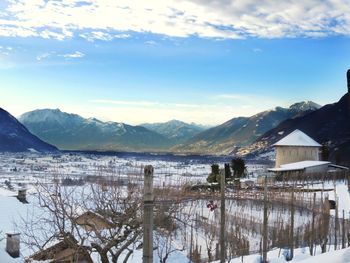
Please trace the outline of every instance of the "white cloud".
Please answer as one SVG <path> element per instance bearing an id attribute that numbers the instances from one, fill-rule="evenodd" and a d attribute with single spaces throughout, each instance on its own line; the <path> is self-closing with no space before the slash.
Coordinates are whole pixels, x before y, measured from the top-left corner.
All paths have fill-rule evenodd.
<path id="1" fill-rule="evenodd" d="M 203 106 L 204 105 L 194 104 L 186 104 L 180 103 L 176 103 L 172 105 L 179 108 L 202 108 Z M 205 106 L 208 107 L 210 107 L 210 105 Z"/>
<path id="2" fill-rule="evenodd" d="M 114 38 L 124 38 L 129 36 L 124 32 L 148 32 L 176 37 L 183 37 L 194 35 L 201 37 L 218 39 L 250 37 L 274 38 L 285 37 L 322 37 L 334 35 L 350 35 L 350 6 L 348 0 L 313 0 L 303 1 L 295 0 L 283 1 L 261 0 L 247 0 L 243 1 L 235 0 L 152 0 L 148 1 L 140 0 L 131 1 L 127 0 L 58 0 L 54 1 L 34 0 L 7 0 L 7 8 L 0 13 L 0 36 L 26 37 L 35 36 L 61 40 L 79 35 L 91 41 L 95 39 L 108 41 Z"/>
<path id="3" fill-rule="evenodd" d="M 51 53 L 49 52 L 44 52 L 46 53 L 39 54 L 36 58 L 37 61 L 41 61 L 42 60 L 50 57 L 51 55 Z"/>
<path id="4" fill-rule="evenodd" d="M 69 31 L 65 31 L 64 33 L 51 31 L 49 30 L 43 30 L 43 31 L 39 33 L 39 36 L 46 39 L 55 39 L 61 41 L 62 41 L 68 36 L 72 36 L 72 33 Z"/>
<path id="5" fill-rule="evenodd" d="M 0 58 L 4 59 L 3 58 L 3 56 L 7 56 L 6 57 L 11 55 L 13 53 L 14 49 L 13 47 L 9 46 L 0 46 Z"/>
<path id="6" fill-rule="evenodd" d="M 146 40 L 145 44 L 151 46 L 156 46 L 159 44 L 155 41 L 151 40 L 147 41 Z"/>
<path id="7" fill-rule="evenodd" d="M 126 34 L 122 33 L 118 34 L 113 34 L 101 31 L 94 31 L 90 32 L 86 32 L 79 35 L 81 37 L 89 41 L 90 42 L 94 42 L 95 40 L 108 41 L 109 41 L 115 38 L 118 39 L 125 39 L 130 37 L 130 34 Z"/>
<path id="8" fill-rule="evenodd" d="M 93 31 L 91 32 L 80 34 L 81 37 L 84 38 L 89 41 L 92 42 L 96 40 L 99 40 L 108 41 L 113 39 L 113 36 L 110 34 L 105 32 L 99 31 Z"/>
<path id="9" fill-rule="evenodd" d="M 58 55 L 68 59 L 73 58 L 81 58 L 85 56 L 85 54 L 81 52 L 77 51 L 73 52 L 75 53 L 71 53 L 60 55 Z"/>
<path id="10" fill-rule="evenodd" d="M 118 34 L 114 35 L 114 38 L 125 39 L 130 37 L 130 34 Z"/>
<path id="11" fill-rule="evenodd" d="M 59 57 L 67 59 L 81 58 L 85 56 L 85 54 L 79 51 L 76 51 L 72 53 L 62 54 L 57 54 L 57 52 L 53 51 L 49 51 L 51 52 L 44 52 L 37 55 L 36 58 L 37 61 L 42 61 L 51 58 L 55 58 Z"/>
<path id="12" fill-rule="evenodd" d="M 212 97 L 215 99 L 220 100 L 224 99 L 225 100 L 251 100 L 253 96 L 251 95 L 234 94 L 220 94 Z"/>

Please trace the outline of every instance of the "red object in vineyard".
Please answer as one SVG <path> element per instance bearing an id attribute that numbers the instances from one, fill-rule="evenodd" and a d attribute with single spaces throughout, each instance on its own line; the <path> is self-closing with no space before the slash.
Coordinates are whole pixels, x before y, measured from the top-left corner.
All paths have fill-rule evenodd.
<path id="1" fill-rule="evenodd" d="M 207 203 L 207 209 L 208 207 L 210 211 L 214 211 L 217 207 L 218 208 L 217 204 L 213 204 L 215 203 L 213 201 L 209 201 L 208 205 Z"/>

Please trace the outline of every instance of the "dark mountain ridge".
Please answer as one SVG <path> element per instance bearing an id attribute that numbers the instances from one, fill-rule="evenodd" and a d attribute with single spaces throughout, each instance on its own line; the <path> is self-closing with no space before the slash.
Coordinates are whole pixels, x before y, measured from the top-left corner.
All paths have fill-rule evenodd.
<path id="1" fill-rule="evenodd" d="M 5 110 L 0 107 L 0 152 L 18 152 L 33 151 L 43 152 L 56 151 L 58 150 L 55 146 L 48 144 L 29 132 L 27 128 L 23 125 L 14 117 Z"/>
<path id="2" fill-rule="evenodd" d="M 218 153 L 227 154 L 231 152 L 234 148 L 247 146 L 269 130 L 277 126 L 278 124 L 287 119 L 302 116 L 319 108 L 319 105 L 310 101 L 306 101 L 302 102 L 296 103 L 287 108 L 277 107 L 271 110 L 265 111 L 249 117 L 242 117 L 234 118 L 222 124 L 204 131 L 192 137 L 182 145 L 177 146 L 172 149 L 175 151 L 194 153 Z"/>
<path id="3" fill-rule="evenodd" d="M 241 149 L 239 153 L 242 155 L 254 155 L 272 150 L 272 145 L 279 140 L 296 129 L 298 129 L 304 132 L 320 143 L 326 143 L 330 149 L 330 160 L 339 163 L 350 163 L 350 115 L 349 94 L 347 93 L 336 103 L 326 105 L 319 109 L 297 118 L 285 120 L 276 127 L 268 131 L 248 147 Z"/>

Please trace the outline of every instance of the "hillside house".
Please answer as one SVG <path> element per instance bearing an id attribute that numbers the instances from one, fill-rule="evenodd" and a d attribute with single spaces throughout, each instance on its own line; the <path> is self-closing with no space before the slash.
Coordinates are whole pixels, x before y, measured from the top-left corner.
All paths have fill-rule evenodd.
<path id="1" fill-rule="evenodd" d="M 319 161 L 319 152 L 321 145 L 303 132 L 299 130 L 296 130 L 291 133 L 276 143 L 274 145 L 276 153 L 276 159 L 275 168 L 279 168 L 282 165 L 287 164 L 304 161 Z"/>
<path id="2" fill-rule="evenodd" d="M 327 161 L 319 161 L 320 149 L 321 145 L 313 139 L 301 131 L 300 130 L 296 130 L 291 133 L 274 144 L 276 155 L 275 167 L 268 170 L 277 174 L 286 173 L 318 173 L 327 172 L 329 169 L 329 167 L 335 167 L 334 165 Z M 348 169 L 345 167 L 336 166 L 336 168 L 339 169 Z"/>

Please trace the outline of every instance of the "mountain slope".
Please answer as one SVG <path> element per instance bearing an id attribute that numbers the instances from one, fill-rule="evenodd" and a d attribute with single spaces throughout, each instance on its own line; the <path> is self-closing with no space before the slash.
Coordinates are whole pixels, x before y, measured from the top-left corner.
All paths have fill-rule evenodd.
<path id="1" fill-rule="evenodd" d="M 272 150 L 272 145 L 283 137 L 296 129 L 301 130 L 320 143 L 328 142 L 331 149 L 330 159 L 339 163 L 350 163 L 350 124 L 349 103 L 348 94 L 346 94 L 336 103 L 327 105 L 317 110 L 303 116 L 293 119 L 286 120 L 273 129 L 267 132 L 254 143 L 248 147 L 240 150 L 239 154 L 245 155 L 248 154 L 256 154 L 266 152 Z"/>
<path id="2" fill-rule="evenodd" d="M 136 151 L 145 150 L 164 149 L 170 144 L 169 140 L 163 136 L 140 126 L 133 126 L 122 123 L 110 122 L 103 122 L 94 118 L 85 119 L 78 115 L 65 113 L 58 110 L 44 109 L 42 110 L 37 110 L 25 113 L 20 117 L 20 121 L 33 133 L 39 137 L 57 146 L 61 149 L 68 150 L 111 150 Z"/>
<path id="3" fill-rule="evenodd" d="M 272 110 L 262 112 L 250 117 L 242 117 L 234 118 L 220 125 L 204 131 L 196 135 L 187 141 L 186 144 L 174 147 L 175 151 L 206 153 L 230 153 L 234 147 L 240 147 L 248 145 L 254 141 L 267 131 L 277 126 L 281 122 L 287 119 L 300 116 L 319 108 L 319 105 L 310 101 L 293 104 L 288 108 L 277 107 Z"/>
<path id="4" fill-rule="evenodd" d="M 0 152 L 19 152 L 33 150 L 41 152 L 53 151 L 57 151 L 57 148 L 41 140 L 37 137 L 30 133 L 19 121 L 6 111 L 0 107 Z"/>
<path id="5" fill-rule="evenodd" d="M 162 135 L 171 140 L 173 144 L 175 144 L 182 143 L 200 132 L 204 131 L 206 129 L 202 126 L 200 126 L 193 123 L 189 124 L 181 121 L 176 120 L 172 120 L 164 123 L 154 123 L 150 124 L 146 123 L 140 125 L 148 129 L 156 132 Z"/>

